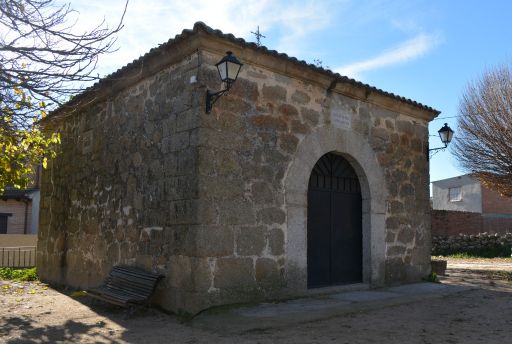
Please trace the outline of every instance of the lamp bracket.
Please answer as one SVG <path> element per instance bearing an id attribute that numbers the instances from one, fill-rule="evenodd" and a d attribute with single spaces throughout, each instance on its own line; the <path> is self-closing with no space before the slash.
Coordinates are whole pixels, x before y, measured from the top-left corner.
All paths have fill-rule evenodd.
<path id="1" fill-rule="evenodd" d="M 229 90 L 227 89 L 216 92 L 212 92 L 209 90 L 207 90 L 206 101 L 206 113 L 208 114 L 210 113 L 215 102 L 223 95 Z"/>
<path id="2" fill-rule="evenodd" d="M 427 160 L 429 160 L 435 153 L 430 154 L 432 153 L 430 152 L 437 152 L 437 151 L 446 149 L 448 145 L 446 144 L 445 143 L 444 147 L 438 147 L 430 149 L 427 150 Z"/>
<path id="3" fill-rule="evenodd" d="M 211 111 L 213 106 L 218 99 L 229 91 L 231 87 L 231 83 L 226 83 L 226 88 L 217 92 L 213 92 L 209 90 L 207 90 L 206 99 L 206 112 L 208 115 Z"/>

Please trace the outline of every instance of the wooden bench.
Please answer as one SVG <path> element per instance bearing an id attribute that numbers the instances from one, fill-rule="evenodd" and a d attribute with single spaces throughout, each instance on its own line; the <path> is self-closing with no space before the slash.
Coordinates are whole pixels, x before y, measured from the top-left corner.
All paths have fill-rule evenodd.
<path id="1" fill-rule="evenodd" d="M 109 275 L 101 286 L 87 290 L 88 295 L 101 300 L 117 305 L 133 309 L 136 306 L 142 306 L 148 304 L 157 284 L 164 276 L 159 274 L 151 273 L 135 267 L 125 266 L 121 265 L 113 267 Z"/>

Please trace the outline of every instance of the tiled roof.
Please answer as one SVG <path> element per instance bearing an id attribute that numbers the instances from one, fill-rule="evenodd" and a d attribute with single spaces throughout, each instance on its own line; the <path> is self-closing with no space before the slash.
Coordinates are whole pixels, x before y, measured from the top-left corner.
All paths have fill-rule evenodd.
<path id="1" fill-rule="evenodd" d="M 21 189 L 6 187 L 3 193 L 0 194 L 0 199 L 6 200 L 9 199 L 29 199 L 28 195 L 38 190 L 40 190 L 35 188 Z"/>
<path id="2" fill-rule="evenodd" d="M 409 99 L 383 90 L 341 75 L 330 70 L 319 67 L 283 53 L 280 53 L 274 50 L 270 50 L 264 46 L 259 46 L 254 43 L 245 41 L 244 39 L 235 37 L 233 34 L 226 34 L 218 30 L 213 29 L 202 22 L 196 22 L 192 30 L 188 29 L 183 30 L 182 33 L 152 49 L 142 56 L 100 80 L 90 87 L 86 89 L 63 106 L 63 107 L 72 106 L 77 104 L 88 96 L 90 92 L 97 91 L 123 76 L 128 71 L 141 67 L 145 61 L 154 56 L 159 55 L 167 49 L 171 48 L 176 44 L 184 40 L 200 31 L 206 32 L 206 33 L 229 41 L 244 47 L 248 47 L 260 51 L 261 53 L 277 57 L 287 61 L 301 65 L 335 78 L 336 82 L 341 83 L 346 83 L 365 88 L 369 92 L 374 92 L 411 105 L 418 108 L 439 114 L 440 112 L 430 107 Z"/>

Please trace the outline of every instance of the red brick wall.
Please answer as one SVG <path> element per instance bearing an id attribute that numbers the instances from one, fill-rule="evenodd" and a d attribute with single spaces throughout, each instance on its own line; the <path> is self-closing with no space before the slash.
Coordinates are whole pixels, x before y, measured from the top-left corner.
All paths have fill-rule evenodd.
<path id="1" fill-rule="evenodd" d="M 477 213 L 453 211 L 439 210 L 431 210 L 431 228 L 433 236 L 439 236 L 458 235 L 459 233 L 468 234 L 476 234 L 486 232 L 492 234 L 496 233 L 501 234 L 512 233 L 512 218 L 496 217 Z"/>
<path id="2" fill-rule="evenodd" d="M 494 234 L 495 233 L 501 234 L 512 233 L 512 218 L 504 218 L 494 217 L 487 215 L 483 215 L 483 227 L 482 231 L 485 232 Z"/>
<path id="3" fill-rule="evenodd" d="M 24 234 L 25 226 L 25 219 L 26 203 L 22 201 L 10 200 L 0 200 L 0 213 L 12 213 L 12 216 L 8 217 L 7 234 Z M 27 225 L 26 223 L 27 232 L 30 232 L 31 220 L 31 206 L 30 202 L 28 206 Z"/>
<path id="4" fill-rule="evenodd" d="M 482 185 L 481 189 L 482 191 L 482 213 L 508 214 L 512 214 L 512 199 L 503 197 L 497 192 L 487 188 Z"/>
<path id="5" fill-rule="evenodd" d="M 440 210 L 431 210 L 431 223 L 432 235 L 436 236 L 437 235 L 456 235 L 460 233 L 469 234 L 476 234 L 482 231 L 482 219 L 481 214 L 477 213 Z"/>

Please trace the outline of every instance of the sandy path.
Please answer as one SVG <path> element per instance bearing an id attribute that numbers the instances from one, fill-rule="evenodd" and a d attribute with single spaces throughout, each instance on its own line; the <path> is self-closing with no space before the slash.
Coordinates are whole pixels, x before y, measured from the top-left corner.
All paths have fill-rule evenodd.
<path id="1" fill-rule="evenodd" d="M 58 291 L 38 283 L 14 283 L 0 280 L 0 342 L 5 343 L 210 343 L 506 343 L 512 342 L 512 282 L 506 280 L 508 275 L 489 272 L 474 272 L 466 267 L 453 269 L 449 261 L 448 276 L 442 278 L 443 283 L 473 286 L 471 290 L 440 298 L 423 300 L 397 306 L 347 314 L 326 320 L 304 323 L 277 329 L 259 330 L 228 335 L 200 330 L 179 322 L 176 317 L 153 310 L 145 310 L 126 320 L 124 311 L 101 303 L 95 304 L 87 297 L 71 297 L 68 291 Z M 493 267 L 500 263 L 492 262 Z"/>

